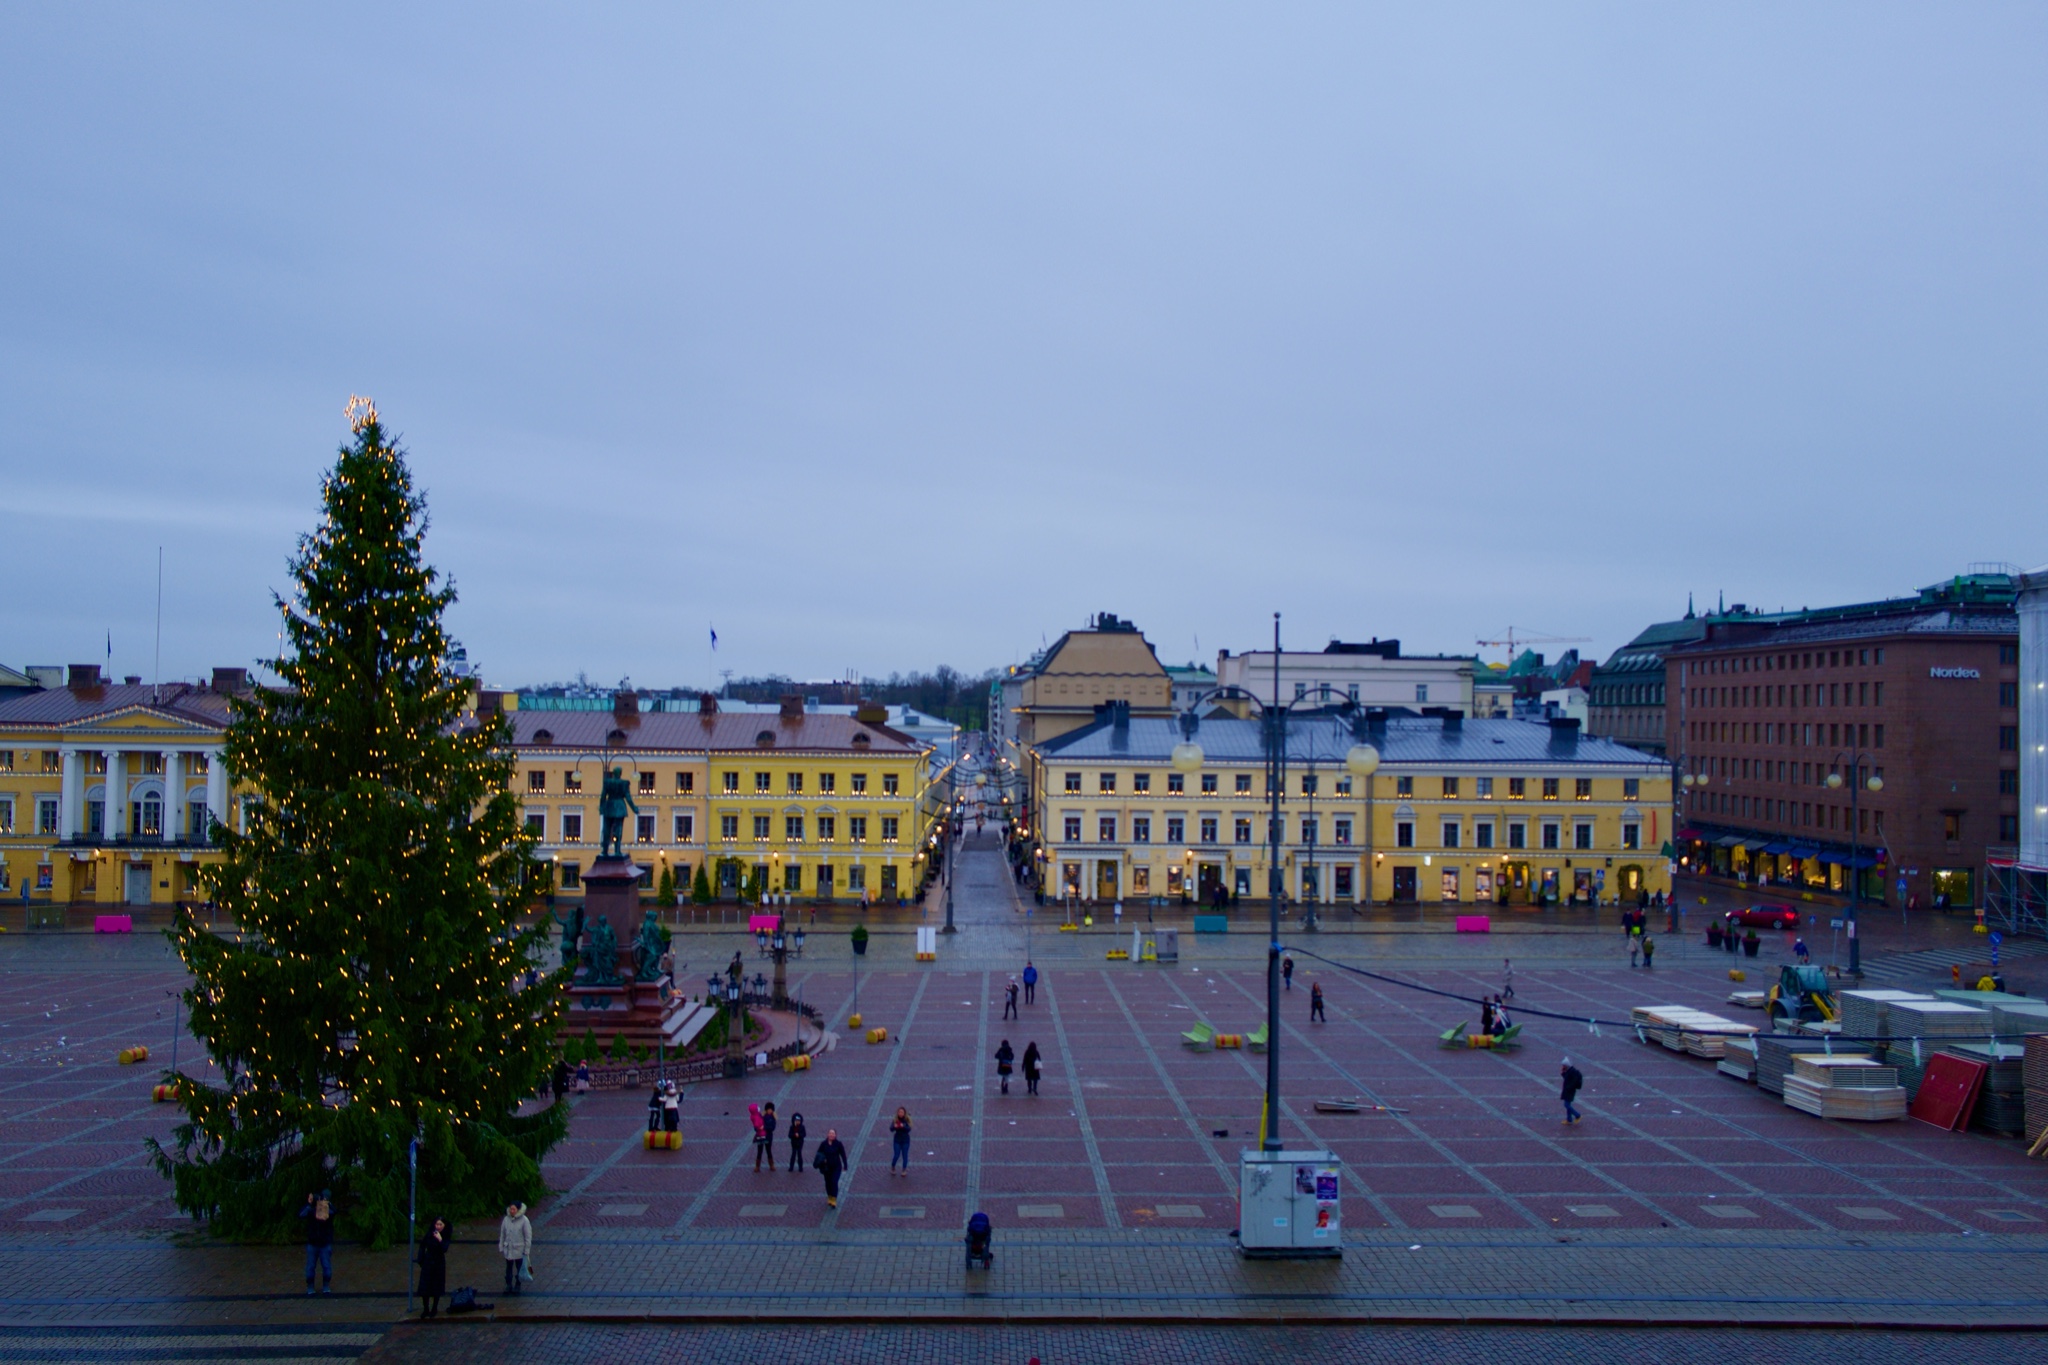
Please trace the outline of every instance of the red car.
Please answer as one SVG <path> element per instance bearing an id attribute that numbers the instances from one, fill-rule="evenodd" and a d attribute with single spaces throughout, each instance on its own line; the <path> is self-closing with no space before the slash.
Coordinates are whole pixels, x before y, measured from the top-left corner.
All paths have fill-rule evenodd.
<path id="1" fill-rule="evenodd" d="M 1766 927 L 1789 930 L 1797 928 L 1800 920 L 1799 914 L 1792 906 L 1760 904 L 1726 912 L 1723 917 L 1729 924 Z"/>

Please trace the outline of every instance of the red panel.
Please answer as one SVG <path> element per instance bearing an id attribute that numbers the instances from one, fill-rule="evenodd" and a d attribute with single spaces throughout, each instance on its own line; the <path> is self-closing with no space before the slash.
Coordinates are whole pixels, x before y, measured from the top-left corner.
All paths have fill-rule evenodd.
<path id="1" fill-rule="evenodd" d="M 1988 1064 L 1944 1053 L 1936 1053 L 1928 1062 L 1921 1086 L 1909 1108 L 1909 1116 L 1937 1127 L 1953 1131 L 1962 1129 L 1967 1122 L 1989 1068 Z"/>

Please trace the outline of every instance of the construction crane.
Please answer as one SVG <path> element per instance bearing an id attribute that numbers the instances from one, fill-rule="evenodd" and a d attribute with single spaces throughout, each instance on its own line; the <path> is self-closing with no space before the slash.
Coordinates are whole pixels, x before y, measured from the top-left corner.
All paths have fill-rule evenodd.
<path id="1" fill-rule="evenodd" d="M 1475 642 L 1482 647 L 1504 647 L 1507 651 L 1510 666 L 1518 655 L 1519 648 L 1534 644 L 1564 644 L 1591 643 L 1591 637 L 1569 637 L 1541 634 L 1517 634 L 1516 627 L 1510 626 L 1505 630 L 1505 639 L 1480 639 Z"/>

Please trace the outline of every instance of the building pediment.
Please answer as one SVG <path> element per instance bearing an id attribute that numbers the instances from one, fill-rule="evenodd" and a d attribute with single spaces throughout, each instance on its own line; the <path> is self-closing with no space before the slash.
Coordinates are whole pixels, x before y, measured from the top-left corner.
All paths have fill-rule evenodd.
<path id="1" fill-rule="evenodd" d="M 133 706 L 60 724 L 53 727 L 68 737 L 99 735 L 130 737 L 146 735 L 152 739 L 167 738 L 218 741 L 224 732 L 219 727 L 202 724 L 188 718 L 142 706 Z"/>

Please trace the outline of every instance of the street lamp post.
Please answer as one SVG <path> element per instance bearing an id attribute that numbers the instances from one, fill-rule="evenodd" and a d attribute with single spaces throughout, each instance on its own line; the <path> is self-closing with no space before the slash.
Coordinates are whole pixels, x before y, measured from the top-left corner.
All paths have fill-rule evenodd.
<path id="1" fill-rule="evenodd" d="M 1856 865 L 1859 857 L 1859 793 L 1864 789 L 1877 793 L 1883 789 L 1882 778 L 1873 773 L 1865 779 L 1863 765 L 1870 754 L 1852 751 L 1840 751 L 1836 756 L 1834 768 L 1825 779 L 1826 788 L 1839 791 L 1845 780 L 1840 768 L 1846 756 L 1850 769 L 1848 781 L 1851 799 L 1850 833 L 1851 837 L 1850 894 L 1847 918 L 1851 974 L 1860 977 L 1860 940 L 1857 927 L 1861 880 L 1861 869 Z"/>
<path id="2" fill-rule="evenodd" d="M 742 984 L 739 974 L 735 972 L 728 980 L 726 986 L 727 1012 L 727 1050 L 723 1065 L 723 1075 L 729 1079 L 744 1078 L 745 1071 L 743 1026 L 741 1015 Z"/>

